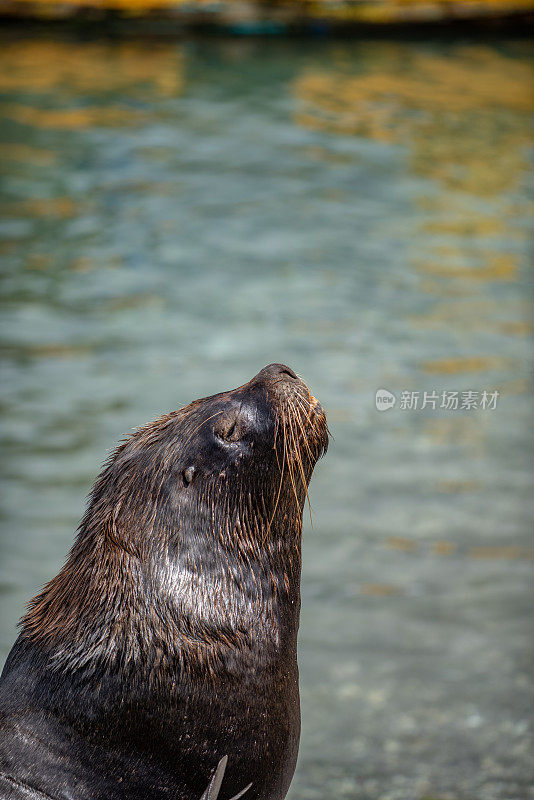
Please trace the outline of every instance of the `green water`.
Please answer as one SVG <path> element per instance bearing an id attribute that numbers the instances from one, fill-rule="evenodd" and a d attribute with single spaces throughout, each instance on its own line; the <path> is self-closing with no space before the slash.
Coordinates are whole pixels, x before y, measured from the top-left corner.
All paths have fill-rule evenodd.
<path id="1" fill-rule="evenodd" d="M 213 40 L 173 42 L 55 40 L 10 34 L 1 47 L 2 180 L 3 501 L 1 551 L 1 649 L 7 655 L 25 602 L 60 566 L 101 463 L 114 443 L 133 427 L 199 397 L 242 384 L 268 362 L 285 362 L 302 374 L 327 410 L 335 442 L 311 482 L 314 529 L 306 522 L 300 655 L 303 715 L 301 754 L 290 800 L 422 800 L 523 800 L 534 797 L 532 635 L 533 577 L 532 274 L 532 47 L 521 41 L 320 42 Z M 400 408 L 402 391 L 422 392 L 500 392 L 495 409 Z M 386 413 L 375 410 L 375 390 L 388 388 L 398 399 Z"/>

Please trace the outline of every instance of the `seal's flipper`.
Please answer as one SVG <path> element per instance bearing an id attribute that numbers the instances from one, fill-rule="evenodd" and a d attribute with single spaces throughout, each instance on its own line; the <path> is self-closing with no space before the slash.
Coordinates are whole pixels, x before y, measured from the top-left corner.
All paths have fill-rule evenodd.
<path id="1" fill-rule="evenodd" d="M 219 762 L 215 771 L 207 788 L 200 799 L 201 800 L 217 800 L 224 775 L 228 759 L 225 755 Z M 230 800 L 239 800 L 248 790 L 252 784 L 251 782 L 247 787 L 237 794 Z"/>

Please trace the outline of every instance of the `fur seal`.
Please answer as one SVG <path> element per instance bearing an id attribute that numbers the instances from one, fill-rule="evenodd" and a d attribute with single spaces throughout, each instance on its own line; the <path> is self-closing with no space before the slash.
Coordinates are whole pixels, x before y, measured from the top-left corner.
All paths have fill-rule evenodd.
<path id="1" fill-rule="evenodd" d="M 296 646 L 299 620 L 302 510 L 314 465 L 329 445 L 326 421 L 321 406 L 290 367 L 272 363 L 242 387 L 194 402 L 139 429 L 115 450 L 95 483 L 74 544 L 63 568 L 30 603 L 20 634 L 6 662 L 0 685 L 0 797 L 64 800 L 198 800 L 202 795 L 227 800 L 245 791 L 245 800 L 283 800 L 295 770 L 300 730 L 300 716 Z"/>

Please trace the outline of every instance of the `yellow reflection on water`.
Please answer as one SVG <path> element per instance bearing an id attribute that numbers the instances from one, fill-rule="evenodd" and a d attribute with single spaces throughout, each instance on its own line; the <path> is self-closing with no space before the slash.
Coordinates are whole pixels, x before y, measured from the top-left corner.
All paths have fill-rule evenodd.
<path id="1" fill-rule="evenodd" d="M 441 480 L 436 483 L 436 488 L 439 492 L 455 494 L 462 493 L 467 493 L 480 490 L 481 486 L 480 482 L 473 480 L 467 480 Z M 444 541 L 440 544 L 446 544 Z"/>
<path id="2" fill-rule="evenodd" d="M 478 375 L 497 370 L 509 375 L 501 385 L 506 392 L 517 393 L 517 361 L 504 344 L 482 354 L 476 340 L 477 332 L 517 337 L 530 335 L 534 329 L 527 304 L 495 297 L 494 292 L 519 281 L 523 267 L 520 244 L 525 235 L 519 223 L 527 217 L 526 201 L 512 198 L 531 168 L 526 149 L 532 144 L 531 115 L 534 108 L 534 67 L 522 50 L 484 46 L 454 46 L 437 53 L 418 45 L 386 42 L 358 46 L 357 58 L 341 46 L 331 64 L 311 65 L 292 84 L 299 102 L 294 122 L 307 128 L 336 135 L 363 137 L 384 144 L 402 145 L 407 150 L 411 173 L 433 181 L 428 193 L 423 184 L 419 197 L 414 199 L 419 220 L 418 235 L 413 239 L 412 264 L 422 293 L 435 295 L 435 305 L 421 313 L 407 315 L 406 321 L 417 328 L 447 335 L 453 330 L 464 335 L 455 339 L 460 350 L 444 358 L 427 360 L 419 364 L 422 381 L 428 375 Z M 480 432 L 466 421 L 466 429 L 437 420 L 425 430 L 435 446 L 450 444 L 457 431 L 462 430 L 461 441 L 478 450 L 482 443 Z"/>
<path id="3" fill-rule="evenodd" d="M 466 357 L 442 359 L 426 361 L 422 365 L 423 371 L 432 374 L 451 374 L 481 372 L 499 370 L 509 368 L 511 363 L 509 358 L 498 356 L 477 356 L 473 357 Z"/>
<path id="4" fill-rule="evenodd" d="M 8 105 L 2 109 L 3 116 L 18 122 L 40 128 L 54 128 L 70 130 L 82 129 L 94 126 L 117 127 L 139 123 L 144 119 L 143 113 L 136 110 L 114 107 L 90 107 L 59 109 L 44 109 L 22 105 Z"/>
<path id="5" fill-rule="evenodd" d="M 2 143 L 0 146 L 0 160 L 27 163 L 37 166 L 49 166 L 57 160 L 55 154 L 47 150 L 20 143 Z"/>
<path id="6" fill-rule="evenodd" d="M 407 553 L 419 553 L 423 555 L 429 554 L 439 556 L 466 555 L 470 558 L 479 559 L 511 560 L 520 559 L 534 559 L 534 548 L 514 545 L 500 544 L 495 544 L 484 546 L 463 547 L 456 542 L 448 540 L 440 540 L 433 542 L 424 542 L 409 538 L 397 540 L 390 537 L 386 542 L 387 548 Z M 361 593 L 375 595 L 385 595 L 399 593 L 387 591 L 388 584 L 364 584 Z M 366 586 L 370 587 L 368 591 L 363 590 Z M 381 586 L 385 586 L 385 591 L 381 591 Z M 397 542 L 401 542 L 401 546 L 397 546 Z M 477 483 L 476 488 L 480 488 Z M 375 592 L 373 587 L 377 587 Z"/>
<path id="7" fill-rule="evenodd" d="M 404 593 L 401 587 L 395 585 L 382 583 L 365 583 L 360 587 L 361 594 L 373 597 L 384 597 L 397 596 Z"/>
<path id="8" fill-rule="evenodd" d="M 305 127 L 339 134 L 363 136 L 380 142 L 406 144 L 411 148 L 414 172 L 441 181 L 449 187 L 484 196 L 492 195 L 512 186 L 519 180 L 526 166 L 524 150 L 529 144 L 528 115 L 534 108 L 534 70 L 528 63 L 508 57 L 491 48 L 481 47 L 459 47 L 448 57 L 421 51 L 403 45 L 381 44 L 378 54 L 362 48 L 361 53 L 364 70 L 356 75 L 340 58 L 336 66 L 309 69 L 293 82 L 294 92 L 301 102 L 294 121 Z"/>
<path id="9" fill-rule="evenodd" d="M 412 315 L 407 317 L 414 326 L 428 329 L 454 325 L 455 330 L 471 331 L 487 328 L 499 331 L 508 335 L 521 336 L 527 335 L 533 331 L 530 323 L 521 321 L 521 316 L 529 311 L 518 301 L 501 302 L 488 298 L 461 298 L 453 302 L 438 302 L 428 314 Z M 479 359 L 474 365 L 472 359 L 467 359 L 468 371 L 480 371 L 474 368 L 480 363 Z M 509 316 L 509 320 L 499 320 L 505 315 Z M 457 358 L 453 363 L 458 368 Z M 467 369 L 457 369 L 458 372 L 463 372 Z M 493 359 L 489 363 L 495 363 Z M 484 364 L 488 363 L 486 358 Z"/>
<path id="10" fill-rule="evenodd" d="M 483 451 L 485 442 L 480 420 L 474 417 L 464 417 L 458 418 L 447 418 L 425 419 L 422 422 L 423 430 L 430 441 L 437 445 L 442 445 L 446 446 L 457 445 L 471 449 L 479 454 Z"/>
<path id="11" fill-rule="evenodd" d="M 386 546 L 390 549 L 397 550 L 403 552 L 412 552 L 416 550 L 418 546 L 417 542 L 410 538 L 404 537 L 390 537 L 387 539 Z"/>
<path id="12" fill-rule="evenodd" d="M 478 216 L 475 212 L 471 212 L 469 216 L 456 219 L 434 219 L 423 223 L 422 228 L 425 232 L 437 234 L 450 234 L 460 236 L 491 235 L 501 234 L 506 230 L 502 220 L 497 218 Z"/>
<path id="13" fill-rule="evenodd" d="M 89 42 L 19 41 L 4 45 L 0 53 L 0 90 L 7 91 L 41 92 L 62 88 L 79 93 L 118 91 L 148 92 L 171 96 L 181 93 L 184 81 L 183 59 L 181 50 L 174 45 L 136 42 L 115 42 L 108 44 L 101 42 Z"/>
<path id="14" fill-rule="evenodd" d="M 479 252 L 480 257 L 486 256 L 486 265 L 477 267 L 464 267 L 451 265 L 447 263 L 438 264 L 430 262 L 416 263 L 418 270 L 430 275 L 451 278 L 460 278 L 470 281 L 509 281 L 517 279 L 518 267 L 516 254 L 496 254 Z M 441 249 L 441 255 L 451 255 L 450 250 L 447 254 Z M 456 251 L 465 253 L 465 251 Z"/>
<path id="15" fill-rule="evenodd" d="M 50 217 L 69 218 L 74 217 L 78 210 L 78 207 L 71 197 L 65 197 L 45 198 L 36 198 L 19 201 L 0 204 L 0 215 L 6 217 L 12 216 L 17 217 Z"/>

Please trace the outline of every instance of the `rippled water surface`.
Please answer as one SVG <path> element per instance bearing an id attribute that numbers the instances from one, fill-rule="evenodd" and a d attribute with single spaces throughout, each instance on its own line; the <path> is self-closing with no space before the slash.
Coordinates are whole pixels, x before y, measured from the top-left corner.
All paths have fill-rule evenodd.
<path id="1" fill-rule="evenodd" d="M 3 183 L 0 227 L 3 268 L 3 490 L 1 591 L 3 656 L 9 651 L 24 602 L 57 570 L 72 539 L 91 484 L 109 448 L 133 427 L 199 397 L 241 384 L 272 360 L 285 362 L 302 373 L 327 410 L 335 441 L 312 481 L 313 529 L 306 523 L 300 646 L 303 728 L 299 767 L 291 792 L 291 800 L 435 800 L 522 800 L 534 797 L 532 750 L 533 473 L 531 264 L 532 164 L 532 51 L 523 41 L 431 42 L 81 41 L 10 37 L 0 52 Z M 496 408 L 440 408 L 443 391 L 479 392 L 459 399 L 482 401 L 482 392 L 498 392 Z M 395 408 L 377 412 L 374 392 L 381 387 L 397 395 Z M 418 409 L 402 408 L 401 392 L 420 392 Z M 421 408 L 424 392 L 439 396 Z"/>

